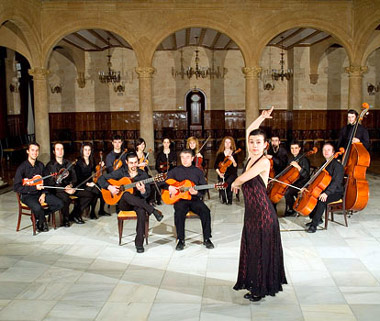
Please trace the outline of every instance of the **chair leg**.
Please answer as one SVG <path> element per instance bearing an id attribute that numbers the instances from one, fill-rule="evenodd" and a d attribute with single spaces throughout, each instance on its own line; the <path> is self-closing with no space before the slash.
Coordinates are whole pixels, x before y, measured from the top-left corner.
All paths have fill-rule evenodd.
<path id="1" fill-rule="evenodd" d="M 346 210 L 343 210 L 344 219 L 345 223 L 345 226 L 348 227 L 347 212 Z"/>
<path id="2" fill-rule="evenodd" d="M 21 218 L 22 214 L 20 209 L 19 212 L 18 219 L 17 223 L 16 230 L 18 232 L 20 230 Z"/>
<path id="3" fill-rule="evenodd" d="M 56 212 L 52 212 L 54 213 L 51 213 L 51 219 L 53 228 L 56 229 L 57 228 L 56 225 L 56 217 L 55 216 Z"/>
<path id="4" fill-rule="evenodd" d="M 120 220 L 119 218 L 118 223 L 119 239 L 119 245 L 121 245 L 122 234 L 123 230 L 123 220 Z"/>
<path id="5" fill-rule="evenodd" d="M 327 231 L 328 226 L 329 214 L 329 208 L 327 207 L 325 214 L 325 228 Z"/>
<path id="6" fill-rule="evenodd" d="M 31 216 L 31 218 L 33 230 L 33 235 L 36 235 L 36 221 L 34 213 L 32 211 Z"/>
<path id="7" fill-rule="evenodd" d="M 149 217 L 150 216 L 146 215 L 145 224 L 145 235 L 146 245 L 148 245 L 148 241 L 149 225 Z"/>

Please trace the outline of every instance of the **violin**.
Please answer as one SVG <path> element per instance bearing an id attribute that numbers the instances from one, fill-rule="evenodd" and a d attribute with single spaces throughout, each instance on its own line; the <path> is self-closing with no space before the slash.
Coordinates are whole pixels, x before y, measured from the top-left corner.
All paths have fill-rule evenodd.
<path id="1" fill-rule="evenodd" d="M 93 177 L 93 182 L 96 184 L 100 176 L 102 176 L 105 169 L 105 166 L 102 166 L 103 160 L 103 152 L 101 151 L 99 152 L 100 158 L 100 162 L 97 166 L 96 164 L 95 173 Z"/>
<path id="2" fill-rule="evenodd" d="M 121 158 L 122 160 L 122 156 L 124 156 L 124 155 L 128 150 L 126 147 L 124 150 L 118 158 L 114 161 L 113 165 L 113 169 L 116 170 L 122 167 L 123 164 Z"/>
<path id="3" fill-rule="evenodd" d="M 118 180 L 111 179 L 107 180 L 110 185 L 119 186 L 119 192 L 114 195 L 107 189 L 101 189 L 101 193 L 104 200 L 108 205 L 114 205 L 118 203 L 124 193 L 127 192 L 133 194 L 133 189 L 139 181 L 144 184 L 156 182 L 161 182 L 165 181 L 166 177 L 166 173 L 160 173 L 154 177 L 142 180 L 135 182 L 129 177 L 123 177 L 122 179 Z"/>
<path id="4" fill-rule="evenodd" d="M 34 177 L 30 179 L 26 178 L 22 179 L 22 185 L 25 186 L 32 186 L 41 185 L 43 180 L 50 177 L 59 175 L 57 174 L 59 173 L 52 173 L 52 174 L 42 177 L 41 175 L 37 175 L 33 176 Z"/>
<path id="5" fill-rule="evenodd" d="M 368 182 L 366 179 L 366 171 L 370 164 L 370 156 L 367 150 L 361 142 L 357 143 L 353 143 L 352 141 L 355 136 L 359 123 L 367 113 L 369 109 L 369 105 L 363 102 L 362 106 L 363 110 L 358 118 L 349 138 L 349 143 L 346 152 L 343 157 L 342 164 L 345 169 L 345 174 L 347 177 L 345 199 L 345 210 L 361 211 L 366 207 L 369 197 L 369 187 Z"/>
<path id="6" fill-rule="evenodd" d="M 297 168 L 289 164 L 284 170 L 274 177 L 275 181 L 271 185 L 269 193 L 269 197 L 272 203 L 278 203 L 285 194 L 288 187 L 299 179 L 300 173 Z M 294 161 L 298 163 L 302 158 L 309 156 L 318 152 L 318 148 L 314 147 L 311 151 L 307 152 L 302 155 L 298 155 Z"/>
<path id="7" fill-rule="evenodd" d="M 319 197 L 322 192 L 327 188 L 330 183 L 332 178 L 328 172 L 327 173 L 326 167 L 336 158 L 340 155 L 344 153 L 344 148 L 340 148 L 340 150 L 330 157 L 320 168 L 309 180 L 301 189 L 293 207 L 294 210 L 304 216 L 308 215 L 312 212 L 316 205 Z"/>
<path id="8" fill-rule="evenodd" d="M 56 179 L 56 184 L 61 184 L 64 179 L 68 177 L 70 173 L 69 171 L 71 167 L 77 163 L 77 160 L 76 160 L 70 164 L 67 168 L 63 168 L 59 171 L 57 176 Z"/>
<path id="9" fill-rule="evenodd" d="M 202 163 L 203 165 L 203 158 L 202 156 L 198 157 L 200 156 L 195 156 L 194 160 L 195 166 L 196 167 L 200 169 L 204 172 L 204 169 Z M 208 137 L 202 145 L 199 150 L 198 153 L 202 152 L 201 151 L 207 143 L 211 136 L 208 136 Z"/>
<path id="10" fill-rule="evenodd" d="M 179 182 L 174 179 L 169 179 L 165 181 L 168 185 L 176 187 L 177 193 L 173 195 L 170 195 L 169 190 L 163 190 L 162 199 L 165 204 L 171 205 L 175 203 L 181 199 L 190 200 L 191 196 L 189 190 L 192 186 L 196 190 L 202 190 L 214 188 L 218 190 L 226 189 L 229 184 L 221 182 L 216 184 L 199 185 L 195 185 L 192 181 L 188 180 L 184 180 Z"/>
<path id="11" fill-rule="evenodd" d="M 140 159 L 139 157 L 139 163 L 138 165 L 142 164 L 140 163 L 144 163 L 147 165 L 143 166 L 139 166 L 139 167 L 141 170 L 145 170 L 145 166 L 148 166 L 149 162 L 148 158 L 150 153 L 152 152 L 152 149 L 149 149 L 146 155 L 145 155 L 143 151 L 143 155 Z"/>
<path id="12" fill-rule="evenodd" d="M 218 167 L 221 174 L 225 173 L 227 171 L 228 167 L 232 165 L 232 161 L 229 157 L 237 154 L 242 151 L 241 150 L 240 148 L 235 151 L 229 156 L 225 156 L 224 160 L 218 164 Z"/>

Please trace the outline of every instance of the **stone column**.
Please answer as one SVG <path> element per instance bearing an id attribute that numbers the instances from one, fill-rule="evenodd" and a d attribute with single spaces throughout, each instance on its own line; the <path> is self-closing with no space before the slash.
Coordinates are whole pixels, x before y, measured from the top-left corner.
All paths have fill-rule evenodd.
<path id="1" fill-rule="evenodd" d="M 50 158 L 50 149 L 51 151 L 50 142 L 49 120 L 48 107 L 48 97 L 47 76 L 50 71 L 44 68 L 36 67 L 28 71 L 31 76 L 33 76 L 34 96 L 34 110 L 35 132 L 36 140 L 40 145 L 40 155 L 39 159 L 43 162 L 47 162 Z"/>
<path id="2" fill-rule="evenodd" d="M 362 92 L 362 84 L 363 74 L 368 71 L 368 67 L 364 66 L 350 65 L 350 66 L 345 68 L 345 69 L 349 76 L 349 86 L 348 109 L 354 109 L 360 111 L 363 100 L 362 102 L 363 97 Z"/>
<path id="3" fill-rule="evenodd" d="M 155 68 L 151 67 L 137 67 L 136 70 L 139 80 L 139 100 L 140 122 L 140 136 L 144 138 L 146 142 L 146 146 L 154 151 L 154 127 L 153 116 L 152 93 L 152 78 Z M 151 165 L 154 163 L 154 153 L 151 153 L 149 156 Z"/>
<path id="4" fill-rule="evenodd" d="M 246 127 L 254 120 L 259 116 L 259 86 L 258 81 L 262 68 L 258 67 L 243 67 L 242 70 L 245 76 L 245 80 L 246 87 L 245 94 L 246 116 Z"/>

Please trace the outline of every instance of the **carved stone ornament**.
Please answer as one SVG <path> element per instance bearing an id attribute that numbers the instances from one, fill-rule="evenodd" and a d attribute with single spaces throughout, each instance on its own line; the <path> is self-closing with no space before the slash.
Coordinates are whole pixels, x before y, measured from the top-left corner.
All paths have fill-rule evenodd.
<path id="1" fill-rule="evenodd" d="M 77 83 L 79 88 L 84 88 L 86 84 L 86 80 L 84 74 L 84 72 L 78 72 L 78 78 L 76 78 Z"/>
<path id="2" fill-rule="evenodd" d="M 315 85 L 316 84 L 318 83 L 319 74 L 309 74 L 310 79 L 310 83 Z"/>
<path id="3" fill-rule="evenodd" d="M 368 71 L 368 66 L 364 66 L 350 65 L 350 66 L 345 68 L 345 70 L 349 75 L 350 76 L 361 76 Z"/>
<path id="4" fill-rule="evenodd" d="M 29 75 L 30 75 L 36 80 L 46 80 L 46 77 L 50 74 L 50 70 L 43 68 L 37 67 L 28 70 Z"/>
<path id="5" fill-rule="evenodd" d="M 137 75 L 138 73 L 139 78 L 152 78 L 153 73 L 157 70 L 156 69 L 152 67 L 137 67 L 135 68 Z"/>
<path id="6" fill-rule="evenodd" d="M 245 76 L 245 78 L 257 78 L 259 77 L 262 70 L 262 68 L 260 67 L 243 67 L 242 70 Z"/>

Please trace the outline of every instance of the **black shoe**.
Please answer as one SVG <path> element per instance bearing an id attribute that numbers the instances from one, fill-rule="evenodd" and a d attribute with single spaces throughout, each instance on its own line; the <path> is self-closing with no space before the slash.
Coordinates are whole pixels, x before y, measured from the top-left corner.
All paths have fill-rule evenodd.
<path id="1" fill-rule="evenodd" d="M 84 224 L 84 221 L 80 219 L 77 217 L 73 217 L 73 221 L 77 224 Z"/>
<path id="2" fill-rule="evenodd" d="M 154 211 L 152 213 L 155 217 L 159 223 L 163 218 L 164 216 L 163 217 L 162 212 L 156 209 L 154 209 Z"/>
<path id="3" fill-rule="evenodd" d="M 144 247 L 142 246 L 136 246 L 136 252 L 139 253 L 143 253 L 144 251 Z"/>
<path id="4" fill-rule="evenodd" d="M 243 295 L 244 299 L 248 299 L 248 300 L 252 298 L 252 294 L 253 293 L 250 292 L 246 293 L 244 296 Z"/>
<path id="5" fill-rule="evenodd" d="M 43 222 L 43 227 L 42 232 L 48 232 L 49 230 L 47 222 L 45 222 L 47 221 Z"/>
<path id="6" fill-rule="evenodd" d="M 292 216 L 296 213 L 295 212 L 294 210 L 286 210 L 284 214 L 285 218 L 287 216 Z"/>
<path id="7" fill-rule="evenodd" d="M 104 211 L 99 211 L 98 214 L 98 216 L 111 216 L 111 214 L 103 210 Z"/>
<path id="8" fill-rule="evenodd" d="M 161 200 L 157 200 L 156 203 L 158 205 L 162 205 L 162 204 Z"/>
<path id="9" fill-rule="evenodd" d="M 212 249 L 214 248 L 214 244 L 212 243 L 210 239 L 205 239 L 203 243 L 203 245 L 205 245 L 207 249 Z"/>
<path id="10" fill-rule="evenodd" d="M 81 218 L 79 215 L 78 220 L 80 223 L 78 224 L 84 224 L 85 222 L 82 218 L 82 216 Z"/>
<path id="11" fill-rule="evenodd" d="M 185 246 L 185 242 L 182 240 L 178 240 L 176 247 L 177 252 L 178 251 L 183 250 Z"/>
<path id="12" fill-rule="evenodd" d="M 252 302 L 256 302 L 260 301 L 263 297 L 264 296 L 253 296 L 252 294 L 251 298 L 248 299 Z"/>
<path id="13" fill-rule="evenodd" d="M 36 223 L 36 227 L 38 232 L 43 232 L 44 226 L 43 227 L 43 222 L 37 221 Z"/>
<path id="14" fill-rule="evenodd" d="M 315 233 L 317 229 L 317 227 L 313 225 L 310 225 L 308 229 L 307 230 L 308 233 Z"/>
<path id="15" fill-rule="evenodd" d="M 312 225 L 312 221 L 307 223 L 306 222 L 305 226 L 311 226 Z M 323 220 L 321 218 L 318 223 L 318 225 L 319 225 L 323 224 Z"/>

